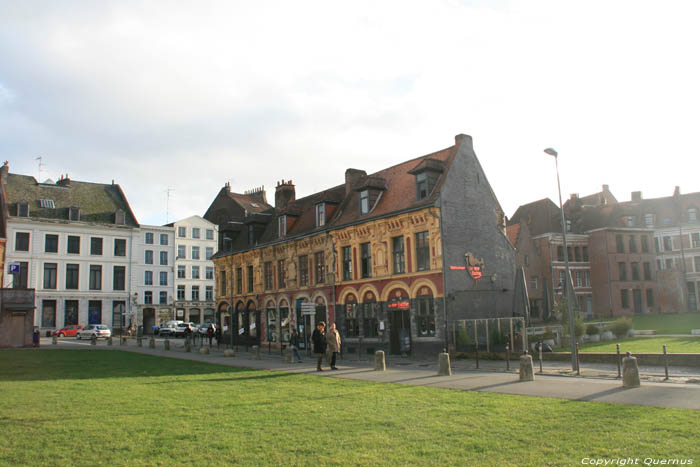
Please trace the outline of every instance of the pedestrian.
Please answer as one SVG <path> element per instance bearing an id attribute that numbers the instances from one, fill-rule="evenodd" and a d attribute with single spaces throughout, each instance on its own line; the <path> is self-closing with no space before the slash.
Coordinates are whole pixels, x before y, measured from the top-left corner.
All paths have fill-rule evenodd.
<path id="1" fill-rule="evenodd" d="M 302 363 L 302 360 L 298 350 L 299 344 L 299 337 L 294 328 L 291 328 L 290 335 L 290 347 L 298 361 L 298 363 Z"/>
<path id="2" fill-rule="evenodd" d="M 210 324 L 207 331 L 207 335 L 209 342 L 209 346 L 211 349 L 212 345 L 212 341 L 214 334 L 214 329 L 213 324 Z"/>
<path id="3" fill-rule="evenodd" d="M 326 343 L 324 331 L 325 327 L 325 322 L 322 321 L 317 324 L 315 329 L 312 335 L 313 349 L 314 353 L 318 355 L 317 366 L 317 371 L 323 371 L 321 367 L 323 356 L 325 353 L 326 347 Z"/>
<path id="4" fill-rule="evenodd" d="M 215 335 L 217 342 L 217 349 L 219 349 L 221 344 L 221 339 L 222 335 L 221 334 L 221 330 L 220 326 L 217 326 L 216 330 Z"/>
<path id="5" fill-rule="evenodd" d="M 35 327 L 33 333 L 32 339 L 32 343 L 33 347 L 39 347 L 40 345 L 40 332 L 38 327 Z"/>
<path id="6" fill-rule="evenodd" d="M 337 354 L 340 350 L 341 341 L 339 333 L 336 329 L 335 323 L 331 323 L 327 332 L 326 333 L 326 340 L 328 348 L 328 352 L 331 353 L 331 360 L 330 365 L 332 370 L 337 370 L 336 364 L 336 360 Z"/>

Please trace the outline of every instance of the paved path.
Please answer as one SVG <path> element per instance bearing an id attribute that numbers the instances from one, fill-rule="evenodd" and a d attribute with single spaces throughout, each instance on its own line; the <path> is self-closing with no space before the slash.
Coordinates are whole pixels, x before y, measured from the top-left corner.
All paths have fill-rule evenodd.
<path id="1" fill-rule="evenodd" d="M 58 345 L 50 345 L 50 339 L 42 340 L 43 348 L 75 348 L 109 350 L 119 350 L 247 368 L 309 374 L 322 377 L 331 377 L 388 383 L 438 387 L 453 389 L 578 400 L 700 410 L 700 384 L 669 382 L 643 381 L 641 388 L 623 389 L 620 380 L 610 378 L 565 376 L 552 374 L 536 375 L 536 381 L 519 383 L 514 362 L 510 372 L 483 369 L 477 370 L 466 367 L 459 362 L 453 364 L 453 376 L 437 377 L 437 362 L 388 359 L 386 372 L 373 372 L 373 361 L 340 361 L 338 372 L 327 370 L 318 373 L 315 369 L 315 361 L 308 359 L 301 363 L 284 363 L 278 351 L 268 354 L 265 350 L 261 351 L 261 360 L 254 359 L 252 354 L 245 351 L 238 352 L 234 358 L 223 357 L 223 351 L 214 347 L 209 355 L 202 355 L 197 352 L 184 353 L 182 340 L 171 340 L 171 351 L 165 351 L 159 342 L 156 349 L 149 349 L 145 338 L 143 347 L 138 347 L 132 338 L 126 346 L 120 346 L 115 338 L 115 345 L 110 347 L 101 341 L 95 348 L 89 342 L 63 338 Z M 497 362 L 502 368 L 505 362 Z"/>

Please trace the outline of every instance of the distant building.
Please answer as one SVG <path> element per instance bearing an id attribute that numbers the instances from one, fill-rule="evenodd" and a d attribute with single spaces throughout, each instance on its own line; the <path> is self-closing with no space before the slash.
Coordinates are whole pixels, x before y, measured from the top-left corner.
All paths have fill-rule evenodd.
<path id="1" fill-rule="evenodd" d="M 225 186 L 204 216 L 220 225 L 220 250 L 214 257 L 217 274 L 217 312 L 225 329 L 233 329 L 234 342 L 241 344 L 265 344 L 277 346 L 289 341 L 290 328 L 298 328 L 306 344 L 317 321 L 335 322 L 344 338 L 346 352 L 386 350 L 393 354 L 435 352 L 446 347 L 446 325 L 456 319 L 512 316 L 514 309 L 515 251 L 506 238 L 503 212 L 475 155 L 470 136 L 458 135 L 452 147 L 410 160 L 372 174 L 352 168 L 345 171 L 345 183 L 297 200 L 293 181 L 284 179 L 276 187 L 274 208 L 267 205 L 264 190 L 236 196 Z M 516 304 L 516 313 L 525 308 Z"/>
<path id="2" fill-rule="evenodd" d="M 216 294 L 216 284 L 214 263 L 211 258 L 217 250 L 219 238 L 217 225 L 196 214 L 168 225 L 174 229 L 175 259 L 175 273 L 174 277 L 175 297 L 174 301 L 175 313 L 174 319 L 182 320 L 198 324 L 215 322 Z"/>
<path id="3" fill-rule="evenodd" d="M 57 329 L 70 324 L 84 324 L 103 323 L 115 328 L 125 326 L 132 313 L 130 295 L 131 258 L 135 234 L 138 235 L 138 224 L 126 198 L 119 185 L 84 182 L 72 180 L 66 175 L 55 183 L 49 180 L 40 184 L 34 177 L 8 173 L 7 165 L 3 168 L 8 210 L 6 262 L 17 264 L 18 273 L 5 277 L 5 285 L 17 289 L 36 289 L 36 301 L 37 311 L 34 324 L 41 327 L 42 332 Z"/>
<path id="4" fill-rule="evenodd" d="M 141 225 L 138 233 L 134 238 L 134 245 L 132 285 L 133 294 L 132 298 L 136 306 L 136 316 L 131 317 L 128 324 L 143 325 L 143 332 L 147 334 L 152 333 L 153 326 L 161 324 L 173 319 L 175 315 L 174 301 L 175 279 L 175 229 L 171 226 L 155 226 Z"/>
<path id="5" fill-rule="evenodd" d="M 697 292 L 700 281 L 700 224 L 697 219 L 700 193 L 681 195 L 678 188 L 672 197 L 643 200 L 641 192 L 633 192 L 630 201 L 618 202 L 605 184 L 601 192 L 582 198 L 574 194 L 565 204 L 569 261 L 578 310 L 585 314 L 605 317 L 657 312 L 698 311 Z M 507 224 L 508 237 L 516 248 L 518 264 L 524 267 L 533 317 L 546 319 L 565 288 L 564 257 L 560 211 L 550 200 L 545 199 L 519 207 Z"/>

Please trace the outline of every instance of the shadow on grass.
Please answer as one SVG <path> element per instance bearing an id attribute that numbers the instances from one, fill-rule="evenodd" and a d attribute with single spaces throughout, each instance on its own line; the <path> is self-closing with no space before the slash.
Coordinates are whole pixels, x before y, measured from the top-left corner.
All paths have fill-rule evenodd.
<path id="1" fill-rule="evenodd" d="M 83 350 L 54 349 L 33 351 L 13 350 L 3 351 L 0 361 L 0 381 L 42 381 L 71 379 L 72 380 L 109 378 L 150 377 L 193 375 L 251 372 L 257 370 L 231 367 L 196 361 L 179 359 L 122 351 L 98 352 L 87 352 Z"/>
<path id="2" fill-rule="evenodd" d="M 192 383 L 197 384 L 208 383 L 237 382 L 249 380 L 258 380 L 282 378 L 297 376 L 295 373 L 274 373 L 270 374 L 266 374 L 249 376 L 203 379 L 191 380 L 170 380 L 154 382 L 149 382 L 144 384 L 155 385 L 180 384 Z M 250 371 L 263 371 L 261 370 L 247 370 Z"/>

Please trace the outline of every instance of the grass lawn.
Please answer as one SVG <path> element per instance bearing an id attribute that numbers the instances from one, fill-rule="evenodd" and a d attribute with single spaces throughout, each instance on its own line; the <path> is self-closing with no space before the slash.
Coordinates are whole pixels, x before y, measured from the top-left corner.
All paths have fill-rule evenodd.
<path id="1" fill-rule="evenodd" d="M 656 330 L 658 334 L 690 334 L 692 329 L 700 329 L 700 313 L 693 313 L 659 314 L 653 315 L 640 315 L 632 317 L 634 329 L 645 330 Z M 598 321 L 614 321 L 614 318 L 595 320 Z"/>
<path id="2" fill-rule="evenodd" d="M 164 465 L 185 464 L 270 465 L 325 464 L 348 465 L 580 465 L 583 457 L 608 458 L 643 457 L 692 459 L 700 463 L 700 445 L 697 440 L 700 415 L 698 411 L 558 400 L 363 382 L 313 376 L 237 369 L 197 362 L 104 350 L 21 350 L 0 352 L 0 393 L 4 397 L 0 423 L 0 465 Z"/>
<path id="3" fill-rule="evenodd" d="M 580 352 L 599 352 L 616 353 L 616 344 L 619 343 L 621 353 L 627 352 L 638 353 L 663 353 L 663 344 L 666 344 L 668 353 L 700 353 L 700 336 L 695 337 L 670 337 L 628 338 L 610 341 L 605 341 L 594 343 L 588 343 L 580 346 Z M 557 351 L 568 352 L 571 350 L 568 348 L 558 348 Z"/>

